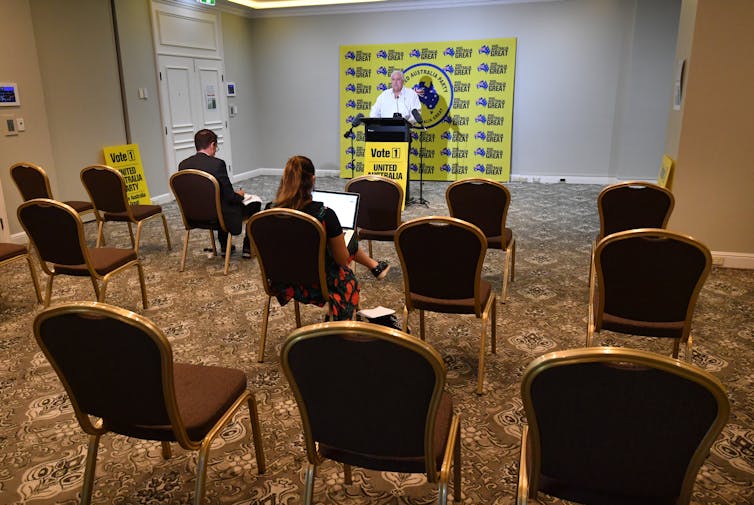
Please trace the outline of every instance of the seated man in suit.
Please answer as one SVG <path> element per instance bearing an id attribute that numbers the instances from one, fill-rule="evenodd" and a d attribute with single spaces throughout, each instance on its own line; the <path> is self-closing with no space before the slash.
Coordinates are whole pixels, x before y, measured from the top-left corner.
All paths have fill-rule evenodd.
<path id="1" fill-rule="evenodd" d="M 202 129 L 195 134 L 194 140 L 197 153 L 181 162 L 178 170 L 191 169 L 197 169 L 208 173 L 215 177 L 220 187 L 221 209 L 226 226 L 232 235 L 237 235 L 241 233 L 243 219 L 250 217 L 261 208 L 261 202 L 253 202 L 248 205 L 242 204 L 245 194 L 243 190 L 234 191 L 229 178 L 225 162 L 214 156 L 219 149 L 217 135 L 209 129 Z M 217 236 L 224 255 L 227 241 L 227 235 L 224 231 L 217 229 Z M 243 258 L 251 258 L 249 238 L 245 236 L 243 242 Z"/>

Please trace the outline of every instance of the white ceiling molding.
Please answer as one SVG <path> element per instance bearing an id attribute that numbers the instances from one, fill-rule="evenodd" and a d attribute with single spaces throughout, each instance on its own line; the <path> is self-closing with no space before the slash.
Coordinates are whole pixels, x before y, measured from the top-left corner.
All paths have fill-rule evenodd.
<path id="1" fill-rule="evenodd" d="M 372 3 L 344 4 L 289 8 L 255 9 L 244 7 L 226 0 L 217 0 L 216 7 L 207 7 L 192 0 L 167 0 L 168 3 L 173 3 L 185 6 L 190 5 L 203 9 L 216 9 L 236 15 L 251 18 L 299 16 L 324 15 L 375 12 L 404 11 L 443 8 L 465 8 L 477 6 L 506 5 L 566 1 L 564 0 L 386 0 Z"/>

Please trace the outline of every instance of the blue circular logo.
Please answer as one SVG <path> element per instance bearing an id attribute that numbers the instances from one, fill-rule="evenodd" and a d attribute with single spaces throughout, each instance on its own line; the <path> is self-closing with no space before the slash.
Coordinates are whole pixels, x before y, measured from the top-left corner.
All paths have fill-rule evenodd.
<path id="1" fill-rule="evenodd" d="M 442 122 L 448 116 L 453 100 L 454 94 L 452 82 L 445 70 L 433 64 L 427 63 L 417 63 L 403 70 L 405 83 L 418 93 L 423 107 L 421 112 L 427 128 L 431 128 Z"/>

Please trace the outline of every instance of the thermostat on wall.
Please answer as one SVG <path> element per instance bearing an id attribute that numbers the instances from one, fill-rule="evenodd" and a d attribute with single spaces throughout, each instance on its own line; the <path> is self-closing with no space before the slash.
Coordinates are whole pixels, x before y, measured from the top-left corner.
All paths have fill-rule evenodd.
<path id="1" fill-rule="evenodd" d="M 0 106 L 16 106 L 20 105 L 20 101 L 17 84 L 15 83 L 0 83 Z"/>

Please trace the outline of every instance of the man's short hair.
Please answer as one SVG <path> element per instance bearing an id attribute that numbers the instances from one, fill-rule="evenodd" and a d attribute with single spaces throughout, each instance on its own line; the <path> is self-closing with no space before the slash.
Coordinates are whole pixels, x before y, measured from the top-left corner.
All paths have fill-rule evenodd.
<path id="1" fill-rule="evenodd" d="M 402 71 L 396 69 L 392 71 L 390 76 L 391 78 L 391 79 L 397 74 L 402 80 L 404 79 L 404 75 Z"/>
<path id="2" fill-rule="evenodd" d="M 212 130 L 206 129 L 202 129 L 197 132 L 194 137 L 194 141 L 196 150 L 198 151 L 206 149 L 212 144 L 217 142 L 218 138 L 216 134 Z"/>

